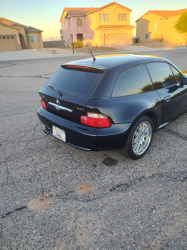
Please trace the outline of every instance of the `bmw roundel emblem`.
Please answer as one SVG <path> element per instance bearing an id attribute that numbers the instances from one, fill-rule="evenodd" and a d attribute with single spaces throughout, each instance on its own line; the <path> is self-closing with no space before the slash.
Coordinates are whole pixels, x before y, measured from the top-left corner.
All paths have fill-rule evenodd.
<path id="1" fill-rule="evenodd" d="M 60 102 L 57 98 L 56 100 L 56 103 L 59 104 L 60 104 Z"/>

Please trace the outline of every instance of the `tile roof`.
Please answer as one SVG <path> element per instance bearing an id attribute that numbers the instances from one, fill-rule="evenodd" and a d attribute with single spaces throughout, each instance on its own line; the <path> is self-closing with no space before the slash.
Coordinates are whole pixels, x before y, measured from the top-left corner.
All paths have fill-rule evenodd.
<path id="1" fill-rule="evenodd" d="M 114 28 L 135 28 L 135 26 L 127 25 L 102 25 L 96 28 L 99 29 L 104 29 L 111 28 L 109 29 Z"/>
<path id="2" fill-rule="evenodd" d="M 25 27 L 25 31 L 26 33 L 33 32 L 39 32 L 37 33 L 42 32 L 44 31 L 38 29 L 31 26 L 30 26 L 26 28 Z"/>
<path id="3" fill-rule="evenodd" d="M 15 22 L 12 24 L 10 25 L 13 26 L 19 26 L 25 28 L 29 27 Z"/>
<path id="4" fill-rule="evenodd" d="M 19 30 L 18 28 L 14 27 L 15 26 L 19 26 L 25 29 L 25 32 L 42 32 L 44 31 L 35 28 L 31 26 L 21 25 L 23 24 L 18 23 L 2 17 L 0 17 L 0 24 L 2 24 L 9 27 Z M 12 23 L 11 24 L 7 24 L 3 22 L 3 19 L 8 21 Z"/>
<path id="5" fill-rule="evenodd" d="M 84 16 L 93 11 L 95 11 L 99 9 L 100 8 L 65 8 L 65 9 L 68 13 L 69 14 L 72 16 Z"/>
<path id="6" fill-rule="evenodd" d="M 187 8 L 183 9 L 177 10 L 150 10 L 143 15 L 137 20 L 136 21 L 136 22 L 140 19 L 146 14 L 149 13 L 153 13 L 163 17 L 169 17 L 178 15 L 182 14 L 182 13 L 187 11 Z"/>
<path id="7" fill-rule="evenodd" d="M 64 8 L 64 9 L 61 16 L 60 21 L 61 21 L 64 11 L 67 11 L 68 14 L 72 16 L 84 16 L 88 15 L 97 11 L 105 8 L 111 5 L 116 4 L 124 8 L 130 10 L 128 11 L 132 11 L 132 10 L 122 5 L 115 2 L 112 2 L 108 4 L 98 8 L 92 8 L 94 7 L 86 8 Z"/>
<path id="8" fill-rule="evenodd" d="M 10 28 L 15 29 L 19 31 L 19 29 L 15 27 L 12 27 L 12 26 L 2 22 L 0 22 L 0 24 L 6 26 Z"/>

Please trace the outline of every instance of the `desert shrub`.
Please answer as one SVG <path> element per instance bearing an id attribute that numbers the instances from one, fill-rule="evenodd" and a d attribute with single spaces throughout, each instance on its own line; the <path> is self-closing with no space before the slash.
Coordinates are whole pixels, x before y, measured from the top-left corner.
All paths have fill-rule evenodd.
<path id="1" fill-rule="evenodd" d="M 74 48 L 82 48 L 83 46 L 83 42 L 78 40 L 79 41 L 75 41 L 74 39 L 73 43 L 75 43 Z M 71 47 L 72 49 L 72 44 Z"/>

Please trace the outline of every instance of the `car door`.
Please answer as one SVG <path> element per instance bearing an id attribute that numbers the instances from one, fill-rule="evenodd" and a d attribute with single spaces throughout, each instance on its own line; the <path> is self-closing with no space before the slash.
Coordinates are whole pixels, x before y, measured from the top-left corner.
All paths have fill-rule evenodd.
<path id="1" fill-rule="evenodd" d="M 183 110 L 187 109 L 187 85 L 183 85 L 185 86 L 181 86 L 181 108 L 185 109 Z M 181 84 L 181 79 L 183 76 L 183 75 L 179 70 L 174 67 L 174 65 L 170 65 L 173 73 L 176 80 L 176 82 L 178 85 Z"/>
<path id="2" fill-rule="evenodd" d="M 168 121 L 181 113 L 185 106 L 183 100 L 182 102 L 183 96 L 183 88 L 181 88 L 180 84 L 176 82 L 176 80 L 170 67 L 169 63 L 163 62 L 155 62 L 151 63 L 148 63 L 147 66 L 151 76 L 154 88 L 160 96 L 162 105 L 162 116 L 161 123 L 167 122 Z"/>

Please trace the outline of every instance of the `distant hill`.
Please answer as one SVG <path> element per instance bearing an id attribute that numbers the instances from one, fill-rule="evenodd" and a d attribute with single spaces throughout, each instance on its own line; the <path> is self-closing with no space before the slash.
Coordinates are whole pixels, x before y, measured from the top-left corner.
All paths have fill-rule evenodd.
<path id="1" fill-rule="evenodd" d="M 60 37 L 50 37 L 43 39 L 43 41 L 54 41 L 61 40 Z"/>

